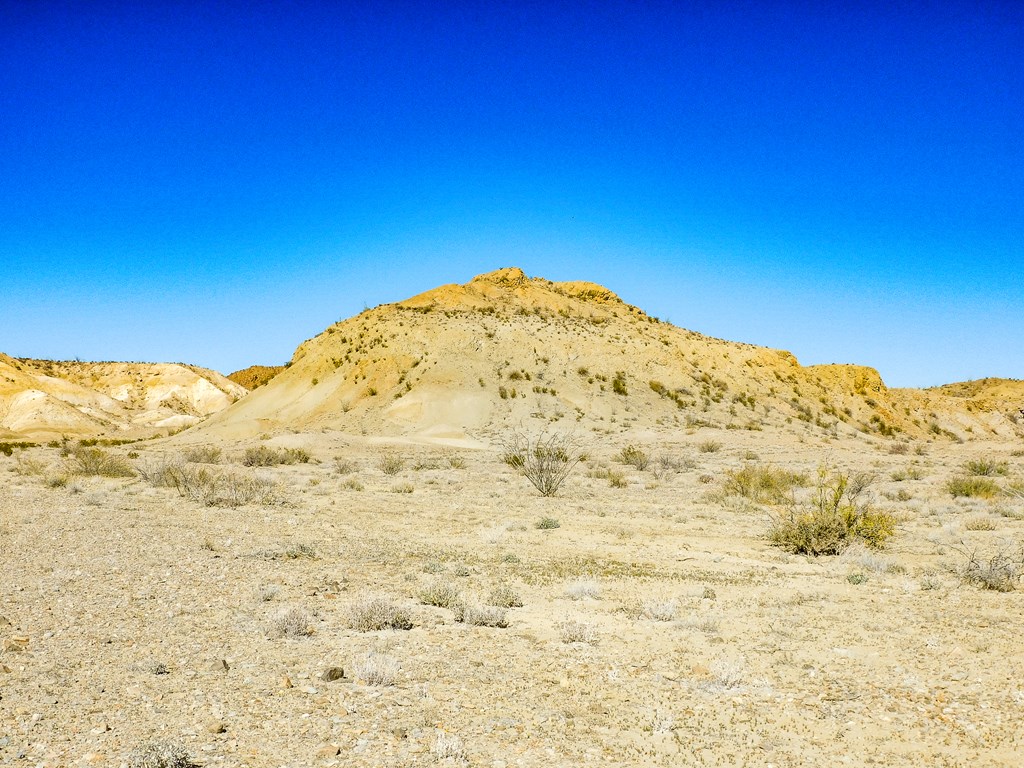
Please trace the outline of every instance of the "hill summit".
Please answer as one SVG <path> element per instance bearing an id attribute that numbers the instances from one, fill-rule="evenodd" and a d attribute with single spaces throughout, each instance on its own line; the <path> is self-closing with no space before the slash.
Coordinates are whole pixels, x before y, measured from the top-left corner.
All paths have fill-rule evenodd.
<path id="1" fill-rule="evenodd" d="M 875 369 L 852 365 L 803 366 L 788 352 L 712 338 L 665 323 L 626 303 L 605 287 L 589 282 L 552 282 L 509 267 L 478 276 L 465 284 L 444 285 L 403 301 L 379 306 L 333 325 L 298 347 L 286 369 L 231 407 L 211 417 L 198 432 L 240 437 L 282 430 L 329 430 L 431 439 L 492 438 L 513 425 L 562 423 L 563 427 L 609 433 L 708 426 L 732 429 L 797 429 L 829 434 L 862 433 L 888 438 L 900 436 L 955 438 L 1019 435 L 1015 399 L 1024 394 L 1021 382 L 1008 382 L 1002 387 L 920 390 L 888 389 Z"/>

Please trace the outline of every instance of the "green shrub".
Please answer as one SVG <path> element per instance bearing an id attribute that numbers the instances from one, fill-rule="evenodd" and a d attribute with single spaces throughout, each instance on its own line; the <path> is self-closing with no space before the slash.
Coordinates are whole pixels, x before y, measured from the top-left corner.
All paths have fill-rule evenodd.
<path id="1" fill-rule="evenodd" d="M 723 492 L 727 495 L 741 496 L 758 503 L 782 504 L 790 500 L 793 489 L 807 485 L 807 476 L 767 465 L 747 464 L 740 469 L 728 471 L 723 482 Z"/>
<path id="2" fill-rule="evenodd" d="M 703 453 L 715 453 L 721 450 L 722 444 L 719 442 L 712 440 L 702 441 L 698 446 L 698 449 Z"/>
<path id="3" fill-rule="evenodd" d="M 1008 470 L 1008 466 L 1006 462 L 998 462 L 989 458 L 982 458 L 965 462 L 964 467 L 965 472 L 971 476 L 987 476 L 1006 475 Z"/>
<path id="4" fill-rule="evenodd" d="M 783 512 L 775 517 L 767 535 L 772 543 L 794 553 L 816 555 L 832 555 L 841 553 L 849 546 L 858 541 L 872 548 L 881 548 L 894 533 L 896 521 L 892 514 L 874 509 L 860 498 L 868 483 L 865 476 L 850 476 L 840 473 L 829 473 L 825 468 L 819 471 L 817 488 L 809 501 L 799 504 L 794 502 Z"/>
<path id="5" fill-rule="evenodd" d="M 406 464 L 405 458 L 395 452 L 383 452 L 378 459 L 378 468 L 385 474 L 391 476 L 395 475 L 402 471 Z"/>
<path id="6" fill-rule="evenodd" d="M 543 517 L 535 524 L 535 528 L 542 530 L 546 530 L 555 529 L 560 527 L 560 523 L 557 519 L 549 517 Z"/>
<path id="7" fill-rule="evenodd" d="M 999 492 L 999 487 L 993 480 L 983 476 L 958 476 L 951 479 L 946 486 L 948 492 L 954 497 L 972 497 L 988 499 L 996 496 Z"/>

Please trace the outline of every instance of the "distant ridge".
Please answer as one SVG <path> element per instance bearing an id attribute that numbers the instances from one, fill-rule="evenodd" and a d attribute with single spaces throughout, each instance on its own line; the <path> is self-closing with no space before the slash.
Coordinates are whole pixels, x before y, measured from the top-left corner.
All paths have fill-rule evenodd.
<path id="1" fill-rule="evenodd" d="M 279 373 L 286 369 L 287 366 L 271 366 L 253 365 L 244 369 L 236 371 L 225 377 L 250 391 L 266 384 Z"/>

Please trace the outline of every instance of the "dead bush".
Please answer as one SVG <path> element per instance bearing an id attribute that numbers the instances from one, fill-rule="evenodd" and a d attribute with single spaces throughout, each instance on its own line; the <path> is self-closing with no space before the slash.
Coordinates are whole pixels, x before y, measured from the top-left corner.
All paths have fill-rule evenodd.
<path id="1" fill-rule="evenodd" d="M 71 449 L 66 459 L 66 466 L 68 473 L 87 476 L 120 477 L 131 477 L 135 475 L 135 470 L 125 457 L 110 453 L 100 448 L 77 446 Z"/>
<path id="2" fill-rule="evenodd" d="M 195 768 L 195 764 L 187 750 L 179 745 L 171 743 L 155 742 L 141 745 L 132 751 L 128 757 L 128 768 Z"/>
<path id="3" fill-rule="evenodd" d="M 741 469 L 728 471 L 723 481 L 723 493 L 747 498 L 757 503 L 772 504 L 781 504 L 791 500 L 793 488 L 807 485 L 807 476 L 764 464 L 745 464 Z"/>

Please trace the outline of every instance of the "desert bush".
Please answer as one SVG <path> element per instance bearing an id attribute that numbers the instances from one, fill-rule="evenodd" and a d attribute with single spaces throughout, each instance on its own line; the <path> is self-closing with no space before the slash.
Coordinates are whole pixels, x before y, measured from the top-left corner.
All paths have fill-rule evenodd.
<path id="1" fill-rule="evenodd" d="M 470 603 L 460 603 L 454 610 L 456 621 L 470 625 L 500 628 L 508 628 L 507 614 L 506 610 L 500 606 L 481 605 Z"/>
<path id="2" fill-rule="evenodd" d="M 703 453 L 716 453 L 722 449 L 722 443 L 712 440 L 702 441 L 698 446 L 698 450 Z"/>
<path id="3" fill-rule="evenodd" d="M 435 580 L 423 588 L 419 594 L 420 602 L 424 604 L 453 610 L 460 602 L 460 589 L 449 581 Z"/>
<path id="4" fill-rule="evenodd" d="M 356 478 L 347 478 L 342 485 L 342 487 L 351 490 L 360 492 L 364 490 L 364 485 Z"/>
<path id="5" fill-rule="evenodd" d="M 171 743 L 156 742 L 144 744 L 134 749 L 128 756 L 128 768 L 195 768 L 196 764 L 192 760 L 189 752 L 179 745 Z"/>
<path id="6" fill-rule="evenodd" d="M 447 454 L 443 457 L 450 469 L 465 469 L 467 465 L 466 461 L 463 457 L 456 454 Z"/>
<path id="7" fill-rule="evenodd" d="M 544 497 L 555 495 L 582 456 L 578 442 L 572 433 L 542 433 L 533 437 L 514 430 L 503 440 L 505 462 L 517 468 Z"/>
<path id="8" fill-rule="evenodd" d="M 308 463 L 311 459 L 311 455 L 305 449 L 291 448 L 276 449 L 265 445 L 260 445 L 246 449 L 242 459 L 243 465 L 251 467 L 267 467 L 281 465 L 291 465 L 299 463 Z"/>
<path id="9" fill-rule="evenodd" d="M 30 477 L 34 476 L 41 477 L 45 475 L 49 467 L 47 463 L 40 459 L 29 456 L 22 453 L 17 456 L 15 463 L 14 470 L 18 475 Z"/>
<path id="10" fill-rule="evenodd" d="M 868 481 L 865 476 L 850 476 L 840 473 L 831 473 L 823 467 L 819 472 L 817 487 L 811 499 L 803 503 L 793 502 L 781 513 L 774 517 L 768 535 L 772 543 L 794 553 L 817 555 L 831 555 L 838 554 L 857 541 L 878 549 L 895 533 L 895 518 L 889 513 L 873 509 L 869 504 L 860 500 Z"/>
<path id="11" fill-rule="evenodd" d="M 220 464 L 222 457 L 222 452 L 221 448 L 214 446 L 197 446 L 191 448 L 185 449 L 182 454 L 185 461 L 193 463 L 208 464 Z"/>
<path id="12" fill-rule="evenodd" d="M 685 468 L 687 468 L 687 462 L 679 460 L 667 455 L 660 455 L 653 464 L 651 470 L 656 480 L 662 480 L 679 473 Z M 688 462 L 692 465 L 688 468 L 693 468 L 692 462 Z"/>
<path id="13" fill-rule="evenodd" d="M 1014 591 L 1024 574 L 1024 545 L 1007 543 L 995 551 L 982 554 L 975 548 L 968 547 L 964 542 L 951 547 L 964 558 L 959 571 L 962 580 L 987 590 L 1006 592 Z"/>
<path id="14" fill-rule="evenodd" d="M 71 449 L 66 460 L 66 466 L 69 473 L 88 476 L 119 477 L 131 477 L 135 475 L 135 470 L 125 457 L 109 453 L 100 448 L 77 446 Z"/>
<path id="15" fill-rule="evenodd" d="M 431 748 L 431 753 L 439 762 L 461 763 L 465 761 L 466 757 L 464 745 L 462 739 L 456 735 L 439 730 L 436 735 L 435 740 Z"/>
<path id="16" fill-rule="evenodd" d="M 967 476 L 961 475 L 950 479 L 946 485 L 946 489 L 954 498 L 961 497 L 973 497 L 987 499 L 992 498 L 998 494 L 1000 490 L 998 484 L 988 477 L 982 476 Z"/>
<path id="17" fill-rule="evenodd" d="M 997 529 L 997 524 L 995 519 L 988 515 L 975 515 L 968 518 L 964 521 L 964 526 L 967 531 L 991 531 Z"/>
<path id="18" fill-rule="evenodd" d="M 653 620 L 665 622 L 673 621 L 678 616 L 679 605 L 677 600 L 672 599 L 665 601 L 644 601 L 642 608 L 642 612 L 645 617 Z"/>
<path id="19" fill-rule="evenodd" d="M 406 464 L 406 460 L 399 454 L 392 452 L 384 452 L 378 458 L 377 467 L 386 475 L 392 476 L 397 474 L 403 470 Z"/>
<path id="20" fill-rule="evenodd" d="M 411 483 L 405 482 L 407 483 L 400 483 L 393 486 L 389 489 L 392 493 L 409 494 L 414 492 L 415 488 Z"/>
<path id="21" fill-rule="evenodd" d="M 379 686 L 391 686 L 397 682 L 401 667 L 399 661 L 391 656 L 370 652 L 352 662 L 351 667 L 352 676 L 368 685 Z"/>
<path id="22" fill-rule="evenodd" d="M 272 481 L 252 474 L 213 469 L 203 466 L 198 467 L 168 459 L 162 459 L 151 463 L 140 463 L 137 467 L 140 476 L 154 486 L 175 488 L 181 497 L 206 506 L 219 506 L 236 507 L 251 503 L 260 504 L 271 504 L 277 502 L 277 487 Z"/>
<path id="23" fill-rule="evenodd" d="M 624 488 L 628 487 L 628 481 L 624 473 L 614 470 L 608 469 L 605 474 L 609 482 L 609 486 L 615 488 Z"/>
<path id="24" fill-rule="evenodd" d="M 639 447 L 631 444 L 626 446 L 617 454 L 616 459 L 622 463 L 631 466 L 640 471 L 645 470 L 649 464 L 650 460 L 649 455 Z"/>
<path id="25" fill-rule="evenodd" d="M 4 441 L 0 443 L 0 452 L 7 456 L 11 456 L 14 450 L 23 450 L 32 447 L 38 447 L 37 443 L 25 441 L 20 441 L 14 442 Z"/>
<path id="26" fill-rule="evenodd" d="M 348 623 L 351 628 L 361 632 L 389 629 L 407 630 L 412 628 L 413 624 L 407 612 L 387 597 L 368 595 L 357 600 L 349 607 L 348 616 Z"/>
<path id="27" fill-rule="evenodd" d="M 543 517 L 535 523 L 535 528 L 542 530 L 548 530 L 555 529 L 560 527 L 560 523 L 556 518 L 548 517 Z"/>
<path id="28" fill-rule="evenodd" d="M 573 581 L 566 585 L 565 595 L 572 600 L 591 599 L 600 599 L 601 593 L 601 588 L 600 584 L 596 579 L 590 578 L 581 578 Z"/>
<path id="29" fill-rule="evenodd" d="M 753 464 L 745 464 L 741 469 L 728 471 L 723 482 L 723 492 L 727 495 L 737 495 L 758 503 L 781 504 L 791 499 L 793 489 L 807 484 L 807 476 L 767 465 Z"/>
<path id="30" fill-rule="evenodd" d="M 988 477 L 1007 474 L 1008 466 L 1006 462 L 1000 462 L 987 457 L 970 460 L 964 463 L 964 471 L 971 476 L 988 476 Z"/>
<path id="31" fill-rule="evenodd" d="M 556 625 L 556 628 L 563 643 L 583 643 L 592 644 L 596 642 L 598 638 L 598 633 L 596 627 L 592 624 L 576 620 L 566 620 Z"/>
<path id="32" fill-rule="evenodd" d="M 521 597 L 510 585 L 500 584 L 489 591 L 486 601 L 486 605 L 508 608 L 522 607 L 523 603 Z"/>
<path id="33" fill-rule="evenodd" d="M 338 456 L 334 458 L 335 468 L 338 473 L 342 475 L 347 475 L 358 471 L 358 467 L 357 463 L 347 458 Z"/>
<path id="34" fill-rule="evenodd" d="M 270 635 L 277 637 L 290 637 L 294 638 L 307 637 L 313 634 L 313 617 L 304 609 L 300 607 L 291 607 L 280 612 L 273 619 L 270 626 Z"/>

